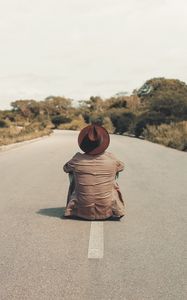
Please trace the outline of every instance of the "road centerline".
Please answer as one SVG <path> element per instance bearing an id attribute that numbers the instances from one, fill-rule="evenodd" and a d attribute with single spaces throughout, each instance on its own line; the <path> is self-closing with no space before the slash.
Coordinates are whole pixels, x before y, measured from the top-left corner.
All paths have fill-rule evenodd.
<path id="1" fill-rule="evenodd" d="M 99 259 L 103 258 L 104 252 L 104 241 L 103 226 L 103 222 L 99 221 L 100 222 L 94 221 L 92 223 L 91 221 L 90 233 L 88 251 L 88 258 L 91 259 Z"/>

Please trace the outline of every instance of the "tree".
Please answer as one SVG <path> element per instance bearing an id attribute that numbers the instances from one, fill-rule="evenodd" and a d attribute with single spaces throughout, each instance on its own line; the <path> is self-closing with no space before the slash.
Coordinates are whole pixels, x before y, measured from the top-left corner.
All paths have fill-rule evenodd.
<path id="1" fill-rule="evenodd" d="M 164 115 L 166 117 L 171 117 L 175 118 L 179 120 L 187 120 L 187 85 L 183 82 L 179 80 L 175 79 L 154 78 L 147 81 L 137 92 L 141 100 L 141 103 L 144 103 L 146 108 L 151 112 L 157 112 Z"/>
<path id="2" fill-rule="evenodd" d="M 114 97 L 109 99 L 105 102 L 107 103 L 108 100 L 108 109 L 116 108 L 120 109 L 121 108 L 126 108 L 127 106 L 127 98 L 129 97 L 120 97 L 114 98 Z"/>
<path id="3" fill-rule="evenodd" d="M 163 93 L 167 94 L 169 92 L 176 96 L 179 95 L 184 95 L 182 96 L 186 98 L 187 94 L 187 85 L 183 82 L 177 79 L 167 79 L 163 77 L 159 78 L 154 78 L 146 81 L 143 86 L 139 89 L 137 91 L 137 95 L 142 98 L 140 99 L 143 101 L 147 100 L 150 101 L 154 98 L 160 97 L 158 96 Z"/>
<path id="4" fill-rule="evenodd" d="M 64 113 L 68 111 L 71 107 L 72 103 L 72 101 L 73 100 L 62 97 L 56 96 L 49 96 L 51 97 L 47 97 L 43 102 L 42 100 L 42 107 L 45 113 L 48 115 L 52 116 Z"/>
<path id="5" fill-rule="evenodd" d="M 151 103 L 150 104 L 150 110 L 164 114 L 166 116 L 172 116 L 181 119 L 187 119 L 187 98 L 186 100 L 183 96 L 179 95 L 178 94 L 176 98 L 174 98 L 175 96 L 173 94 L 169 93 L 165 95 L 159 95 L 161 96 L 156 98 L 158 99 L 153 99 Z"/>
<path id="6" fill-rule="evenodd" d="M 69 123 L 73 120 L 65 115 L 55 115 L 57 116 L 53 116 L 51 120 L 53 124 L 54 124 L 56 128 L 61 124 Z"/>
<path id="7" fill-rule="evenodd" d="M 98 96 L 91 96 L 89 100 L 81 101 L 82 107 L 84 107 L 84 108 L 89 110 L 91 112 L 99 113 L 103 112 L 103 100 Z"/>
<path id="8" fill-rule="evenodd" d="M 35 102 L 34 100 L 33 100 L 17 100 L 11 103 L 12 108 L 13 106 L 13 111 L 18 113 L 22 115 L 25 118 L 29 118 L 32 114 L 31 110 L 30 108 L 34 101 Z"/>

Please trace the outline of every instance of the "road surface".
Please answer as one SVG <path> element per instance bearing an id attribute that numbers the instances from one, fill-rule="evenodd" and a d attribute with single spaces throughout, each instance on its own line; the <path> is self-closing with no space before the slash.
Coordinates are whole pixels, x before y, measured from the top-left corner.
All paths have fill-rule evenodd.
<path id="1" fill-rule="evenodd" d="M 126 203 L 126 216 L 120 221 L 105 221 L 100 224 L 88 221 L 61 219 L 66 202 L 68 179 L 62 168 L 64 163 L 79 149 L 77 145 L 77 132 L 65 131 L 55 131 L 52 135 L 5 151 L 0 151 L 0 279 L 1 287 L 0 300 L 62 300 L 101 300 L 182 300 L 186 300 L 185 279 L 185 260 L 186 229 L 185 224 L 187 192 L 187 153 L 182 152 L 135 138 L 123 136 L 112 135 L 109 150 L 125 163 L 125 171 L 121 174 L 119 181 Z M 94 258 L 93 249 L 89 247 L 96 247 L 100 256 Z"/>

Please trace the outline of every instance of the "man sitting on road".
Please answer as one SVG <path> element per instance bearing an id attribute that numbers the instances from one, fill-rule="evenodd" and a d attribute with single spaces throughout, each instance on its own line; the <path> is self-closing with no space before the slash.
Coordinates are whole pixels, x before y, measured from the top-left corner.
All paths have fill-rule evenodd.
<path id="1" fill-rule="evenodd" d="M 77 152 L 71 160 L 66 163 L 63 168 L 66 173 L 69 173 L 70 179 L 70 184 L 66 208 L 64 215 L 66 217 L 78 217 L 89 220 L 119 219 L 125 214 L 124 203 L 119 187 L 116 181 L 116 175 L 124 169 L 124 164 L 120 161 L 111 153 L 105 151 L 109 145 L 110 141 L 109 135 L 105 128 L 95 124 L 92 124 L 82 129 L 79 135 L 78 140 L 79 146 L 84 153 Z"/>

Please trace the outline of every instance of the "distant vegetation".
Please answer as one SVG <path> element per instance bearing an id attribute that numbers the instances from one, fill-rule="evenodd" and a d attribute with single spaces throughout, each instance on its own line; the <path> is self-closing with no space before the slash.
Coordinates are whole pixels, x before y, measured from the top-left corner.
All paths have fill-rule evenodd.
<path id="1" fill-rule="evenodd" d="M 121 134 L 126 134 L 142 138 L 187 152 L 187 84 L 176 79 L 154 78 L 148 81 L 139 89 L 134 91 L 130 96 L 118 94 L 105 100 L 99 97 L 90 97 L 90 99 L 83 101 L 79 101 L 78 107 L 73 107 L 73 100 L 62 97 L 51 96 L 42 101 L 28 100 L 18 100 L 11 103 L 12 109 L 8 110 L 0 111 L 0 145 L 8 144 L 14 142 L 30 139 L 40 136 L 50 134 L 53 129 L 60 129 L 79 130 L 88 124 L 95 122 L 105 127 L 110 133 Z"/>

